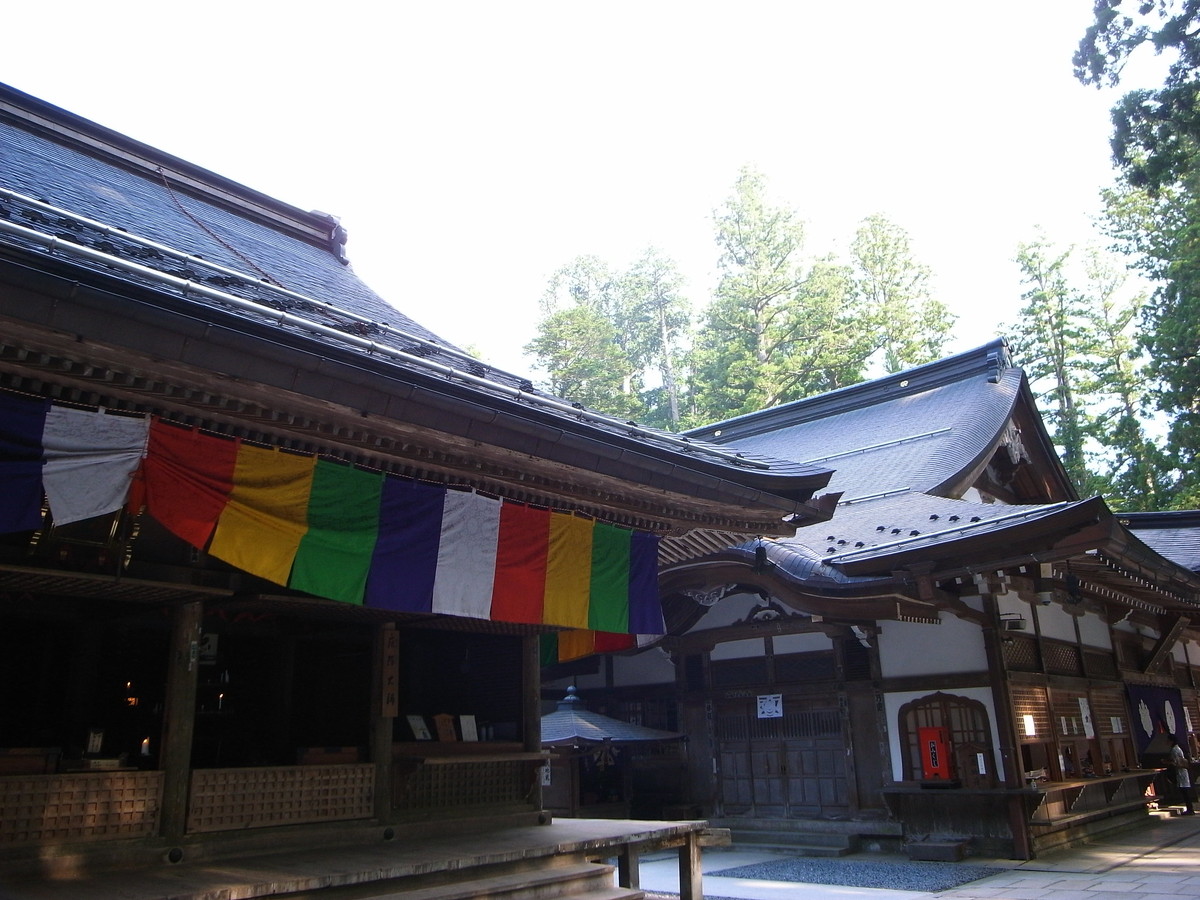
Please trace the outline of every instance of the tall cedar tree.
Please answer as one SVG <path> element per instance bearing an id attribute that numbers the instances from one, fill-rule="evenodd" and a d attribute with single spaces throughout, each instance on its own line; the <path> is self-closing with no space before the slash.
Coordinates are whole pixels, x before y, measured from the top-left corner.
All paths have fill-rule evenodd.
<path id="1" fill-rule="evenodd" d="M 819 261 L 805 271 L 799 259 L 803 241 L 803 226 L 792 211 L 767 203 L 764 176 L 750 169 L 743 169 L 727 202 L 715 213 L 720 279 L 714 296 L 705 312 L 693 355 L 694 418 L 702 423 L 750 412 L 861 380 L 865 360 L 871 350 L 872 330 L 855 326 L 849 269 L 830 260 Z"/>
<path id="2" fill-rule="evenodd" d="M 1114 506 L 1124 509 L 1152 509 L 1160 501 L 1164 486 L 1163 462 L 1143 426 L 1147 406 L 1146 383 L 1136 342 L 1136 320 L 1144 297 L 1125 290 L 1129 274 L 1111 258 L 1094 250 L 1085 251 L 1082 265 L 1084 288 L 1075 287 L 1069 276 L 1074 250 L 1057 250 L 1041 238 L 1020 246 L 1017 259 L 1027 288 L 1019 322 L 1010 328 L 1016 358 L 1027 371 L 1064 464 L 1081 495 L 1105 494 Z"/>
<path id="3" fill-rule="evenodd" d="M 856 292 L 862 303 L 859 308 L 873 310 L 884 371 L 893 373 L 940 358 L 956 318 L 945 305 L 930 295 L 931 271 L 914 260 L 907 231 L 880 215 L 873 215 L 862 222 L 851 246 Z"/>
<path id="4" fill-rule="evenodd" d="M 1125 65 L 1134 51 L 1165 53 L 1172 59 L 1161 89 L 1130 91 L 1113 111 L 1113 156 L 1129 188 L 1117 204 L 1124 210 L 1115 229 L 1128 252 L 1140 255 L 1140 266 L 1158 285 L 1143 312 L 1143 343 L 1150 356 L 1149 373 L 1159 384 L 1158 406 L 1171 419 L 1168 445 L 1169 463 L 1178 477 L 1169 504 L 1176 508 L 1200 504 L 1200 323 L 1200 37 L 1200 0 L 1095 0 L 1095 20 L 1081 42 L 1074 59 L 1077 78 L 1087 84 L 1118 84 Z"/>

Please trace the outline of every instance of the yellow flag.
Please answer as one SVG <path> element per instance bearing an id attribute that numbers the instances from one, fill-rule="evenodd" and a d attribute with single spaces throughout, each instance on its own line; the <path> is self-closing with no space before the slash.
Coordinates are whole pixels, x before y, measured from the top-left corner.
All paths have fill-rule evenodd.
<path id="1" fill-rule="evenodd" d="M 591 586 L 592 537 L 594 524 L 591 520 L 563 513 L 552 513 L 550 521 L 543 617 L 544 623 L 582 629 L 589 627 L 589 601 Z"/>
<path id="2" fill-rule="evenodd" d="M 239 448 L 233 476 L 233 488 L 226 506 L 219 518 L 208 552 L 238 568 L 278 584 L 286 585 L 299 544 L 307 529 L 307 512 L 316 458 L 244 445 Z"/>

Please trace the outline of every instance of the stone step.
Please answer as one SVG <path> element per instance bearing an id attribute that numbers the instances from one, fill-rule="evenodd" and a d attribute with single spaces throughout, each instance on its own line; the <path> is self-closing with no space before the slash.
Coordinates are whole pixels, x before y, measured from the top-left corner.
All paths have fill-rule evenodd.
<path id="1" fill-rule="evenodd" d="M 614 886 L 614 866 L 588 862 L 557 862 L 550 865 L 533 867 L 526 865 L 483 873 L 467 869 L 454 873 L 442 873 L 427 878 L 413 877 L 307 892 L 294 896 L 314 900 L 480 900 L 555 900 L 560 897 L 575 900 L 642 900 L 645 892 Z"/>
<path id="2" fill-rule="evenodd" d="M 733 828 L 731 837 L 733 846 L 751 846 L 764 848 L 783 849 L 803 855 L 831 857 L 843 856 L 855 852 L 858 848 L 858 839 L 855 835 L 831 833 L 817 833 L 786 830 L 744 829 Z"/>

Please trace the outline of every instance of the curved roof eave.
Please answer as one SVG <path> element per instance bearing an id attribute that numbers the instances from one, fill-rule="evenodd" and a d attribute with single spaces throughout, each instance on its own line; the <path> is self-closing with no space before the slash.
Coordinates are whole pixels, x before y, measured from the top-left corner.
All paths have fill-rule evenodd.
<path id="1" fill-rule="evenodd" d="M 1013 379 L 1017 382 L 1006 420 L 980 449 L 974 458 L 940 483 L 929 487 L 925 492 L 940 496 L 960 496 L 975 483 L 1003 443 L 1009 422 L 1019 428 L 1023 445 L 1037 457 L 1032 460 L 1046 497 L 1073 500 L 1080 499 L 1078 492 L 1066 471 L 1046 429 L 1024 369 L 1012 368 L 1004 371 L 998 380 Z"/>

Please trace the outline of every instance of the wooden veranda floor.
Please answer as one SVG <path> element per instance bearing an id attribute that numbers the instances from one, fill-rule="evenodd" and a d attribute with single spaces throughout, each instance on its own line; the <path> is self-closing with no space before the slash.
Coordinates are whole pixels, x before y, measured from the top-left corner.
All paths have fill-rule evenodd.
<path id="1" fill-rule="evenodd" d="M 443 873 L 465 873 L 480 867 L 516 863 L 550 862 L 563 857 L 620 859 L 620 883 L 637 888 L 637 860 L 640 853 L 679 847 L 682 896 L 699 898 L 699 849 L 707 824 L 701 821 L 669 822 L 617 820 L 557 819 L 546 825 L 519 826 L 477 833 L 378 842 L 367 846 L 343 846 L 264 853 L 252 856 L 121 869 L 78 871 L 67 865 L 35 875 L 30 873 L 9 877 L 0 872 L 0 897 L 4 900 L 117 900 L 213 900 L 237 900 L 311 891 Z"/>

